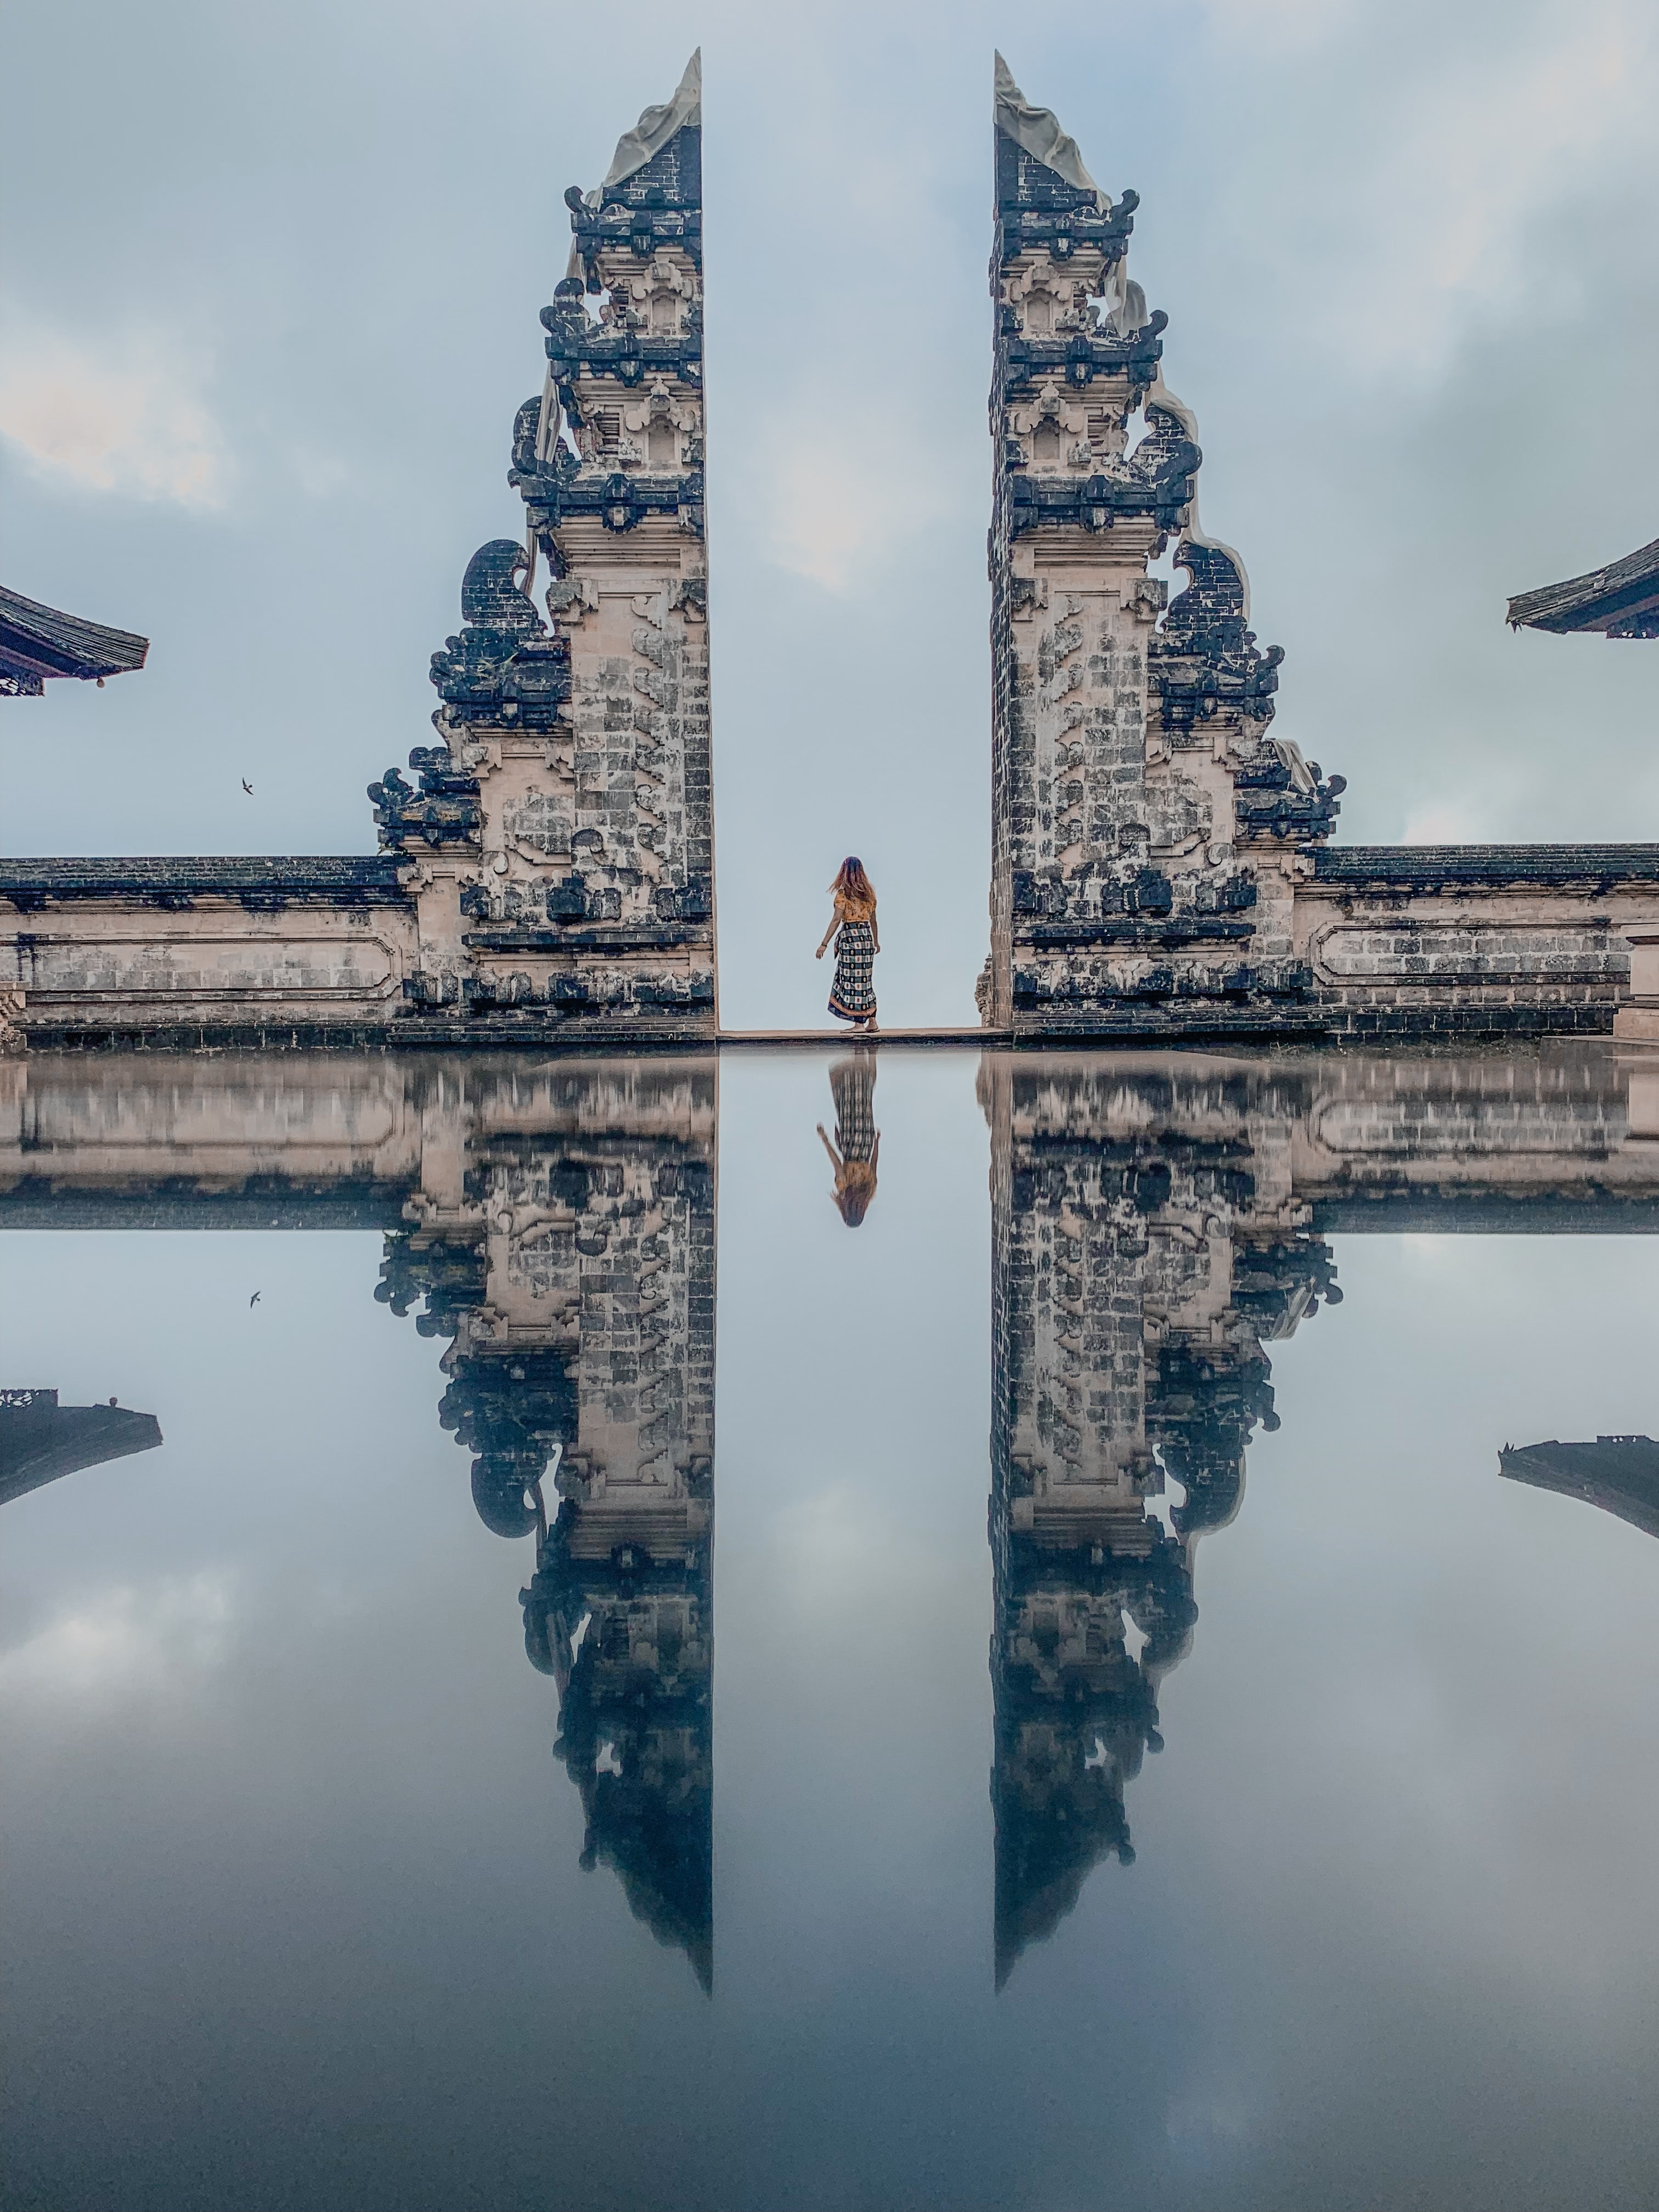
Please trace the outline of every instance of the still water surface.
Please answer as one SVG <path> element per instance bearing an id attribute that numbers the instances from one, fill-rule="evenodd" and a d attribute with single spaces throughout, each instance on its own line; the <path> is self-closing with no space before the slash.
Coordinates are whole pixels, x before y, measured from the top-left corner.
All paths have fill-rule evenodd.
<path id="1" fill-rule="evenodd" d="M 1491 1057 L 734 1054 L 713 1060 L 39 1060 L 5 1067 L 3 1382 L 155 1413 L 161 1445 L 51 1480 L 5 1504 L 6 2203 L 11 2208 L 841 2208 L 1644 2207 L 1658 2199 L 1659 1487 L 1650 1452 L 1498 1457 L 1503 1446 L 1659 1433 L 1659 1064 L 1592 1046 Z"/>

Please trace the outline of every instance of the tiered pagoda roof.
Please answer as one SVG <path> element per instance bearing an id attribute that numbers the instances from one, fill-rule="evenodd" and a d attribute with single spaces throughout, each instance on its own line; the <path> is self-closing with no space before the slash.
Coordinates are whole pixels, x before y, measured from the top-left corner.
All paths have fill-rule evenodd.
<path id="1" fill-rule="evenodd" d="M 0 586 L 0 696 L 40 696 L 47 678 L 70 678 L 101 683 L 108 676 L 143 667 L 149 641 L 140 635 L 100 625 L 32 600 Z"/>

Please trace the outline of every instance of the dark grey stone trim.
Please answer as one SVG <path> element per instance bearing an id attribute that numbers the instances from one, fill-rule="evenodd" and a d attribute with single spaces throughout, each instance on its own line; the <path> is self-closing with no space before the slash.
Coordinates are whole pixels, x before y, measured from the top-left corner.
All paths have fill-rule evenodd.
<path id="1" fill-rule="evenodd" d="M 1547 844 L 1322 847 L 1312 851 L 1316 882 L 1430 892 L 1450 886 L 1539 885 L 1601 890 L 1622 883 L 1659 884 L 1659 844 Z"/>
<path id="2" fill-rule="evenodd" d="M 274 1176 L 250 1180 L 235 1190 L 204 1190 L 194 1178 L 160 1179 L 125 1190 L 58 1189 L 46 1179 L 21 1181 L 0 1196 L 0 1228 L 91 1231 L 214 1230 L 344 1230 L 390 1233 L 404 1228 L 402 1208 L 410 1192 L 404 1183 L 353 1182 L 307 1183 Z"/>
<path id="3" fill-rule="evenodd" d="M 658 1006 L 646 1015 L 562 1017 L 544 1006 L 518 1015 L 492 1007 L 474 1016 L 458 1016 L 450 1009 L 422 1014 L 406 1009 L 383 1024 L 296 1022 L 159 1023 L 64 1022 L 27 1013 L 22 1027 L 31 1049 L 118 1053 L 347 1051 L 409 1051 L 424 1049 L 532 1048 L 540 1053 L 588 1052 L 640 1054 L 715 1048 L 716 1037 L 712 1014 L 700 1005 L 670 1020 Z"/>
<path id="4" fill-rule="evenodd" d="M 1021 1046 L 1067 1040 L 1143 1040 L 1155 1042 L 1172 1038 L 1297 1036 L 1322 1035 L 1338 1024 L 1341 1018 L 1319 1007 L 1279 1002 L 1258 1007 L 1229 1008 L 1224 1001 L 1207 1000 L 1192 1004 L 1123 1003 L 1112 1008 L 1097 1002 L 1066 1012 L 1047 1004 L 1024 1005 L 1017 1002 L 1014 1043 Z"/>
<path id="5" fill-rule="evenodd" d="M 1428 1041 L 1437 1038 L 1457 1042 L 1529 1040 L 1557 1036 L 1610 1036 L 1617 1000 L 1612 988 L 1600 1000 L 1538 1004 L 1446 1004 L 1425 994 L 1421 999 L 1374 1006 L 1342 1005 L 1334 994 L 1320 1007 L 1320 1024 L 1334 1036 L 1353 1041 Z"/>
<path id="6" fill-rule="evenodd" d="M 1091 945 L 1171 946 L 1212 941 L 1248 940 L 1255 934 L 1255 925 L 1213 915 L 1196 915 L 1164 923 L 1108 919 L 1035 923 L 1014 928 L 1012 941 L 1015 949 Z"/>
<path id="7" fill-rule="evenodd" d="M 169 905 L 201 897 L 237 898 L 278 906 L 295 900 L 333 904 L 411 905 L 398 880 L 397 858 L 378 855 L 324 856 L 130 857 L 48 859 L 0 859 L 0 895 L 27 908 L 51 900 L 125 898 Z"/>
<path id="8" fill-rule="evenodd" d="M 616 951 L 654 951 L 676 947 L 712 947 L 714 940 L 711 926 L 698 927 L 618 927 L 609 929 L 581 928 L 507 928 L 465 933 L 461 940 L 465 946 L 495 951 L 557 951 L 580 948 Z"/>
<path id="9" fill-rule="evenodd" d="M 1432 1190 L 1403 1185 L 1395 1188 L 1373 1188 L 1362 1194 L 1313 1202 L 1310 1228 L 1314 1235 L 1431 1233 L 1443 1231 L 1530 1235 L 1547 1233 L 1659 1234 L 1659 1200 L 1598 1189 L 1578 1195 L 1541 1194 L 1515 1197 L 1456 1189 Z"/>

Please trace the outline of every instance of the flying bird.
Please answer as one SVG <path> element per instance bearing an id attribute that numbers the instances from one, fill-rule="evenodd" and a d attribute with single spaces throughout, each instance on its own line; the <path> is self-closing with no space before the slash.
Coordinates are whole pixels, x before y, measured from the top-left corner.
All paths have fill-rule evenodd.
<path id="1" fill-rule="evenodd" d="M 260 1300 L 261 1293 L 256 1290 L 250 1298 L 249 1303 L 249 1310 Z"/>
<path id="2" fill-rule="evenodd" d="M 241 786 L 245 793 L 249 795 L 252 795 L 252 787 L 244 777 L 241 781 Z"/>

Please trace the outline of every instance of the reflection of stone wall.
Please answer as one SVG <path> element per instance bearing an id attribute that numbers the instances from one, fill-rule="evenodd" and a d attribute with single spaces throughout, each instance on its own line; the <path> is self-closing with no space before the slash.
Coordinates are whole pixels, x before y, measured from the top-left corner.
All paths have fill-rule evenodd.
<path id="1" fill-rule="evenodd" d="M 472 1494 L 486 1524 L 507 1537 L 537 1534 L 537 1564 L 525 1595 L 526 1648 L 560 1685 L 562 1756 L 587 1807 L 589 1852 L 616 1868 L 640 1917 L 688 1952 L 705 1982 L 712 1971 L 712 1562 L 715 1288 L 715 1070 L 712 1061 L 655 1056 L 589 1061 L 325 1054 L 218 1058 L 46 1054 L 0 1062 L 0 1219 L 6 1226 L 385 1228 L 380 1300 L 446 1344 L 441 1419 L 472 1455 Z"/>
<path id="2" fill-rule="evenodd" d="M 1565 1043 L 1512 1055 L 1392 1053 L 986 1054 L 979 1082 L 992 1133 L 994 1693 L 999 1971 L 1058 1923 L 1102 1856 L 1131 1856 L 1126 1790 L 1159 1736 L 1159 1686 L 1194 1632 L 1195 1540 L 1237 1510 L 1249 1436 L 1274 1419 L 1268 1350 L 1334 1295 L 1325 1234 L 1361 1227 L 1659 1229 L 1659 1114 L 1646 1061 L 1603 1045 Z M 323 1054 L 239 1057 L 42 1055 L 0 1062 L 0 1224 L 384 1226 L 383 1299 L 447 1344 L 443 1419 L 473 1455 L 475 1496 L 490 1527 L 537 1541 L 523 1600 L 527 1652 L 558 1686 L 561 1756 L 584 1799 L 589 1857 L 614 1868 L 639 1916 L 711 1976 L 712 1589 L 716 1068 L 708 1060 Z"/>

